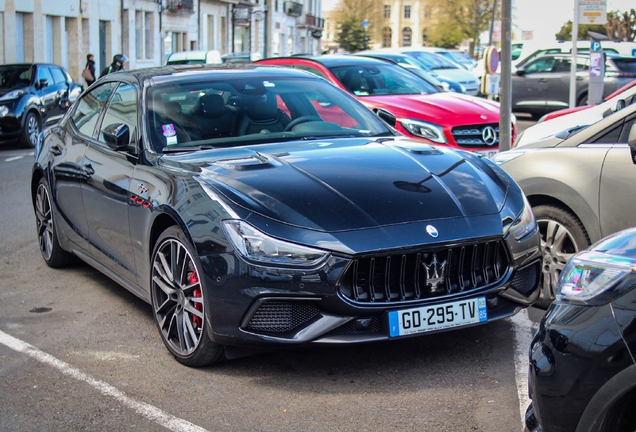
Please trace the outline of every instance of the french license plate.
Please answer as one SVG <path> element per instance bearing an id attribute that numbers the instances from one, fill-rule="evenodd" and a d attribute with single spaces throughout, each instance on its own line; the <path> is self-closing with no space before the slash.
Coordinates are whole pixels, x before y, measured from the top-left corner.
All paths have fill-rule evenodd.
<path id="1" fill-rule="evenodd" d="M 389 332 L 391 337 L 396 337 L 450 328 L 487 321 L 487 310 L 485 297 L 480 297 L 476 298 L 417 308 L 393 311 L 388 312 Z"/>
<path id="2" fill-rule="evenodd" d="M 481 156 L 486 158 L 489 159 L 493 159 L 493 158 L 498 152 L 498 150 L 492 150 L 490 151 L 477 151 L 476 153 L 480 154 Z"/>

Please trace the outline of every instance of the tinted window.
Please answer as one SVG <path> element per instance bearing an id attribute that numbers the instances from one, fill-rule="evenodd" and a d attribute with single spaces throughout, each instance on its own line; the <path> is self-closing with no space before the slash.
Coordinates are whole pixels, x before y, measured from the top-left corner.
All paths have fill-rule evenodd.
<path id="1" fill-rule="evenodd" d="M 75 111 L 72 118 L 72 121 L 77 129 L 83 134 L 87 136 L 92 137 L 100 112 L 105 105 L 113 89 L 116 87 L 117 83 L 109 83 L 99 86 L 93 89 L 82 97 L 77 103 Z"/>
<path id="2" fill-rule="evenodd" d="M 614 58 L 613 62 L 618 70 L 625 72 L 631 72 L 636 73 L 636 58 L 620 58 L 622 59 Z"/>
<path id="3" fill-rule="evenodd" d="M 51 73 L 48 67 L 40 67 L 38 68 L 37 77 L 37 82 L 38 82 L 43 79 L 48 81 L 48 85 L 53 85 L 55 82 Z"/>
<path id="4" fill-rule="evenodd" d="M 619 125 L 612 128 L 612 129 L 605 133 L 600 137 L 595 140 L 594 139 L 594 143 L 603 144 L 612 144 L 617 143 L 622 129 L 622 125 Z"/>
<path id="5" fill-rule="evenodd" d="M 51 73 L 52 73 L 55 84 L 63 83 L 66 82 L 66 76 L 63 71 L 59 68 L 55 67 L 50 67 L 52 68 L 49 68 Z"/>
<path id="6" fill-rule="evenodd" d="M 113 124 L 125 124 L 129 127 L 131 140 L 133 140 L 136 134 L 137 120 L 137 102 L 136 93 L 133 87 L 127 84 L 121 84 L 111 99 L 103 120 L 98 140 L 105 143 L 102 130 L 106 127 Z"/>
<path id="7" fill-rule="evenodd" d="M 33 67 L 27 65 L 23 66 L 0 66 L 0 90 L 10 90 L 22 88 L 30 85 L 33 74 Z"/>
<path id="8" fill-rule="evenodd" d="M 539 73 L 547 73 L 552 71 L 554 65 L 557 60 L 555 57 L 542 57 L 535 61 L 530 64 L 525 68 L 526 74 Z"/>
<path id="9" fill-rule="evenodd" d="M 293 67 L 297 69 L 312 73 L 313 74 L 321 77 L 326 79 L 326 76 L 319 70 L 309 66 L 299 65 L 294 65 Z"/>
<path id="10" fill-rule="evenodd" d="M 430 84 L 422 79 L 398 66 L 386 63 L 388 64 L 360 65 L 337 67 L 329 69 L 343 85 L 344 87 L 357 96 L 367 96 L 407 94 L 425 94 L 436 93 L 439 91 Z"/>

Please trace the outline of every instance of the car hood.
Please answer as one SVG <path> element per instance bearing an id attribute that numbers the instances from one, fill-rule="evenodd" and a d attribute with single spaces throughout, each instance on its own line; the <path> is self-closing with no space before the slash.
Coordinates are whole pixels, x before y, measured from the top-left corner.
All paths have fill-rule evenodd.
<path id="1" fill-rule="evenodd" d="M 180 171 L 185 170 L 215 189 L 230 204 L 279 222 L 304 228 L 328 232 L 355 230 L 414 222 L 497 214 L 503 207 L 509 186 L 507 176 L 497 168 L 471 153 L 458 152 L 404 139 L 379 140 L 352 138 L 306 142 L 292 142 L 164 156 L 160 163 L 172 166 Z"/>
<path id="2" fill-rule="evenodd" d="M 500 118 L 500 108 L 498 103 L 475 97 L 449 92 L 442 92 L 428 95 L 404 95 L 372 96 L 360 98 L 361 101 L 372 108 L 382 108 L 401 118 L 419 119 L 442 125 L 451 126 L 492 123 L 498 123 Z"/>

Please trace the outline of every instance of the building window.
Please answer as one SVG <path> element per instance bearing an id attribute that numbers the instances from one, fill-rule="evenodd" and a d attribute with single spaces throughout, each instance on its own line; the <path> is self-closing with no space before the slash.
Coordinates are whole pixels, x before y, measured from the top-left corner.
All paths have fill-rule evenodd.
<path id="1" fill-rule="evenodd" d="M 409 5 L 405 5 L 404 8 L 404 19 L 410 19 L 411 17 L 411 6 Z"/>
<path id="2" fill-rule="evenodd" d="M 403 46 L 407 47 L 412 45 L 412 32 L 411 28 L 407 27 L 403 29 L 402 34 L 402 46 Z"/>
<path id="3" fill-rule="evenodd" d="M 152 35 L 153 23 L 153 16 L 152 12 L 136 11 L 135 16 L 135 38 L 137 59 L 151 59 L 153 56 L 153 39 Z"/>
<path id="4" fill-rule="evenodd" d="M 384 18 L 389 19 L 390 17 L 391 10 L 391 6 L 389 5 L 384 5 Z"/>
<path id="5" fill-rule="evenodd" d="M 392 31 L 393 30 L 389 27 L 385 27 L 383 28 L 382 39 L 382 46 L 383 48 L 387 48 L 391 47 Z"/>

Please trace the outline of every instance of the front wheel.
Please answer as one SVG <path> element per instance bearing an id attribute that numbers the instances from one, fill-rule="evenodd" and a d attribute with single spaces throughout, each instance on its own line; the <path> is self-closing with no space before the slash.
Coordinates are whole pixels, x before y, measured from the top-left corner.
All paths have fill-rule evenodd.
<path id="1" fill-rule="evenodd" d="M 590 242 L 582 223 L 574 214 L 559 207 L 548 205 L 539 205 L 532 208 L 539 227 L 541 242 L 541 247 L 543 258 L 541 284 L 541 295 L 536 305 L 547 308 L 555 298 L 556 287 L 559 277 L 567 262 L 574 254 L 588 247 Z"/>
<path id="2" fill-rule="evenodd" d="M 26 118 L 24 128 L 22 134 L 20 138 L 20 146 L 24 148 L 34 148 L 37 144 L 38 136 L 40 132 L 40 122 L 37 116 L 34 112 L 29 112 Z"/>
<path id="3" fill-rule="evenodd" d="M 152 255 L 151 286 L 152 309 L 162 340 L 175 359 L 186 366 L 200 367 L 221 361 L 224 357 L 223 346 L 213 342 L 208 335 L 208 313 L 205 309 L 205 299 L 206 291 L 201 282 L 202 274 L 197 265 L 198 260 L 193 246 L 178 227 L 169 227 L 159 238 Z"/>

